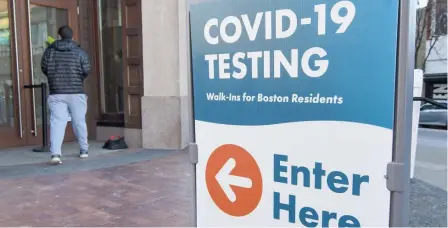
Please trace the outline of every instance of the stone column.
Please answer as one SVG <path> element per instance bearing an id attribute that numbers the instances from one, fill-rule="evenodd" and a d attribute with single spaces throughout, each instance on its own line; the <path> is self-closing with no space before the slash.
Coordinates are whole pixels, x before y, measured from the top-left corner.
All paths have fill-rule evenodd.
<path id="1" fill-rule="evenodd" d="M 187 22 L 187 5 L 186 0 L 142 0 L 142 26 L 143 48 L 143 69 L 144 95 L 142 99 L 142 136 L 143 148 L 156 149 L 181 149 L 188 145 L 190 138 L 190 122 L 189 101 L 188 97 L 189 91 L 188 37 Z"/>

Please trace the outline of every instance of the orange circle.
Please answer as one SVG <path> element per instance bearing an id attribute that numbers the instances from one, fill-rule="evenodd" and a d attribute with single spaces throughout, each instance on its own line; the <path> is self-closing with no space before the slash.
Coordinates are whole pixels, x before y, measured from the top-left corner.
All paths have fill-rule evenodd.
<path id="1" fill-rule="evenodd" d="M 230 144 L 226 144 L 216 148 L 209 158 L 206 167 L 206 183 L 208 191 L 215 204 L 224 212 L 229 215 L 238 217 L 250 214 L 258 205 L 261 199 L 262 193 L 262 178 L 260 170 L 254 158 L 250 154 L 250 153 L 240 146 Z M 227 162 L 230 160 L 228 159 L 234 159 L 236 165 L 230 173 L 230 175 L 247 178 L 251 180 L 252 184 L 250 188 L 247 188 L 233 185 L 229 185 L 236 197 L 236 199 L 233 203 L 228 197 L 217 180 L 216 176 Z"/>

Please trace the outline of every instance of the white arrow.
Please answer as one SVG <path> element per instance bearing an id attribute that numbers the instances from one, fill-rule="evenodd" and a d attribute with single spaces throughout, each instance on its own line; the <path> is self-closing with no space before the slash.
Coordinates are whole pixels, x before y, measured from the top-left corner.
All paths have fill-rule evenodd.
<path id="1" fill-rule="evenodd" d="M 232 175 L 230 174 L 233 169 L 235 168 L 236 164 L 236 163 L 235 159 L 231 158 L 224 164 L 224 165 L 216 175 L 215 177 L 218 183 L 223 190 L 227 197 L 231 202 L 235 202 L 236 200 L 236 196 L 233 190 L 231 189 L 231 185 L 240 187 L 245 188 L 251 188 L 252 186 L 252 180 L 249 178 Z"/>

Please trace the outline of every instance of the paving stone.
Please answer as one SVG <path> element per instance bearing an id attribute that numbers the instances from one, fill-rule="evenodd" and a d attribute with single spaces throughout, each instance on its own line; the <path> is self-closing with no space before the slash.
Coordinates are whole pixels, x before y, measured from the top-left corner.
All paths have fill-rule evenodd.
<path id="1" fill-rule="evenodd" d="M 73 173 L 52 174 L 11 179 L 0 179 L 0 224 L 5 227 L 14 226 L 116 226 L 146 226 L 192 226 L 193 216 L 193 206 L 191 182 L 184 178 L 190 178 L 192 169 L 188 161 L 188 155 L 184 153 L 175 153 L 164 157 L 136 163 Z"/>

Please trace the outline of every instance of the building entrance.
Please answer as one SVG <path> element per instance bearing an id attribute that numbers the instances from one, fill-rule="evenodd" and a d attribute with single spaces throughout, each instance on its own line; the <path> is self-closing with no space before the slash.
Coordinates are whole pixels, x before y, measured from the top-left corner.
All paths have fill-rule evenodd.
<path id="1" fill-rule="evenodd" d="M 47 39 L 50 36 L 57 39 L 57 29 L 63 25 L 68 25 L 73 29 L 75 41 L 79 40 L 78 23 L 77 1 L 31 0 L 26 1 L 6 0 L 0 0 L 0 148 L 31 145 L 39 145 L 42 141 L 42 98 L 40 89 L 24 89 L 24 85 L 46 83 L 47 81 L 40 68 L 41 59 L 47 45 Z M 66 130 L 65 141 L 73 141 L 75 138 L 70 123 Z"/>

